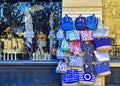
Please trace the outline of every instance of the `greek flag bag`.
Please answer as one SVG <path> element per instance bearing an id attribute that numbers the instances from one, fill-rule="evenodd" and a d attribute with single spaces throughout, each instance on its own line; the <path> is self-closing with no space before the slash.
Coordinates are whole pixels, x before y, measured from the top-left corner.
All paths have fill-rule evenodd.
<path id="1" fill-rule="evenodd" d="M 67 64 L 64 60 L 60 60 L 57 67 L 56 68 L 56 73 L 61 73 L 65 74 L 67 71 Z"/>
<path id="2" fill-rule="evenodd" d="M 79 56 L 80 57 L 74 56 L 69 56 L 69 66 L 82 66 L 83 58 Z"/>
<path id="3" fill-rule="evenodd" d="M 65 53 L 59 48 L 58 48 L 56 52 L 57 59 L 65 59 L 66 57 Z"/>
<path id="4" fill-rule="evenodd" d="M 103 62 L 110 61 L 109 54 L 108 52 L 104 52 L 102 53 L 95 51 L 94 52 L 94 53 L 98 62 Z"/>
<path id="5" fill-rule="evenodd" d="M 70 47 L 68 43 L 65 38 L 62 40 L 61 49 L 61 50 L 65 51 L 69 51 Z"/>

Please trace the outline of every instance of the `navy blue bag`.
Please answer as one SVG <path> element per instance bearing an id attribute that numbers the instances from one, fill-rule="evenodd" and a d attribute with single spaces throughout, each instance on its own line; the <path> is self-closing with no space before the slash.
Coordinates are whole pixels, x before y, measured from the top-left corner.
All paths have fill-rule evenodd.
<path id="1" fill-rule="evenodd" d="M 96 58 L 94 54 L 95 53 L 89 52 L 87 52 L 83 57 L 83 59 L 85 63 L 89 63 L 96 62 Z"/>
<path id="2" fill-rule="evenodd" d="M 93 30 L 96 30 L 98 25 L 98 18 L 97 18 L 94 16 L 88 16 L 86 22 L 86 27 Z"/>
<path id="3" fill-rule="evenodd" d="M 73 28 L 73 22 L 72 18 L 66 15 L 66 16 L 61 19 L 60 24 L 62 30 L 72 30 Z"/>
<path id="4" fill-rule="evenodd" d="M 104 38 L 96 38 L 93 40 L 94 44 L 95 47 L 98 52 L 104 52 L 112 49 L 111 44 L 111 39 L 108 37 Z"/>
<path id="5" fill-rule="evenodd" d="M 72 70 L 67 70 L 66 74 L 62 74 L 62 81 L 67 84 L 69 84 L 74 83 L 79 81 L 79 73 L 78 69 L 70 69 Z"/>
<path id="6" fill-rule="evenodd" d="M 107 76 L 111 74 L 110 67 L 110 66 L 109 62 L 105 62 L 100 64 L 95 64 L 94 66 L 96 74 L 99 76 Z"/>
<path id="7" fill-rule="evenodd" d="M 78 16 L 75 20 L 75 24 L 76 30 L 85 30 L 86 28 L 86 18 L 81 16 L 79 18 Z"/>
<path id="8" fill-rule="evenodd" d="M 93 64 L 84 64 L 84 71 L 85 73 L 89 73 L 96 74 L 95 69 Z"/>

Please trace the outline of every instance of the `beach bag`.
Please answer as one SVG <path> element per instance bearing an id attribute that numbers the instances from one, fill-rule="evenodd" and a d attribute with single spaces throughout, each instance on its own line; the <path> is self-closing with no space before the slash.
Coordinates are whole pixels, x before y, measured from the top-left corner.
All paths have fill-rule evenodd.
<path id="1" fill-rule="evenodd" d="M 83 71 L 80 71 L 79 74 L 79 80 L 80 84 L 85 85 L 90 85 L 94 84 L 96 80 L 96 76 L 95 75 L 91 73 L 87 73 Z"/>
<path id="2" fill-rule="evenodd" d="M 92 41 L 93 39 L 93 35 L 92 37 L 93 33 L 92 30 L 87 30 L 89 29 L 80 31 L 81 39 L 83 41 Z"/>
<path id="3" fill-rule="evenodd" d="M 75 54 L 79 54 L 81 51 L 80 42 L 76 41 L 72 41 L 74 42 L 69 42 L 70 48 L 70 52 L 74 53 Z"/>
<path id="4" fill-rule="evenodd" d="M 67 71 L 67 62 L 66 64 L 65 60 L 60 60 L 56 68 L 56 73 L 61 73 L 65 74 Z"/>
<path id="5" fill-rule="evenodd" d="M 79 56 L 69 56 L 69 66 L 82 66 L 83 58 Z"/>
<path id="6" fill-rule="evenodd" d="M 96 59 L 94 53 L 90 52 L 92 53 L 88 52 L 83 56 L 83 58 L 85 63 L 89 63 L 96 62 Z"/>
<path id="7" fill-rule="evenodd" d="M 61 50 L 65 51 L 69 51 L 70 47 L 67 41 L 65 40 L 67 39 L 63 39 L 61 45 Z"/>
<path id="8" fill-rule="evenodd" d="M 95 38 L 93 42 L 94 42 L 95 49 L 99 52 L 104 52 L 108 51 L 112 49 L 111 43 L 111 39 L 108 37 L 104 38 Z"/>
<path id="9" fill-rule="evenodd" d="M 94 51 L 95 50 L 94 45 L 92 42 L 81 42 L 81 48 L 83 52 Z"/>
<path id="10" fill-rule="evenodd" d="M 79 41 L 80 39 L 80 32 L 77 30 L 71 30 L 69 34 L 69 41 Z"/>
<path id="11" fill-rule="evenodd" d="M 94 65 L 92 64 L 84 64 L 84 67 L 83 65 L 84 72 L 88 73 L 92 73 L 95 74 L 95 72 Z"/>
<path id="12" fill-rule="evenodd" d="M 94 65 L 95 71 L 98 76 L 107 76 L 111 74 L 110 67 L 110 66 L 109 62 L 102 62 L 104 63 L 96 64 Z"/>
<path id="13" fill-rule="evenodd" d="M 96 38 L 100 38 L 107 37 L 109 32 L 109 27 L 103 26 L 101 27 L 100 27 L 94 31 L 93 32 L 93 37 Z"/>
<path id="14" fill-rule="evenodd" d="M 56 52 L 57 59 L 65 59 L 66 57 L 65 53 L 60 49 L 58 48 Z"/>
<path id="15" fill-rule="evenodd" d="M 78 69 L 69 69 L 71 70 L 67 70 L 66 74 L 62 74 L 62 81 L 67 84 L 69 84 L 74 83 L 79 81 L 79 73 Z"/>
<path id="16" fill-rule="evenodd" d="M 85 30 L 86 26 L 86 18 L 81 16 L 79 18 L 78 16 L 75 20 L 75 24 L 76 30 Z"/>
<path id="17" fill-rule="evenodd" d="M 88 16 L 86 20 L 86 27 L 92 30 L 96 30 L 98 25 L 98 18 L 97 18 L 94 16 Z"/>
<path id="18" fill-rule="evenodd" d="M 101 52 L 94 51 L 95 57 L 96 55 L 97 62 L 103 62 L 110 61 L 109 53 L 107 52 L 99 53 Z"/>
<path id="19" fill-rule="evenodd" d="M 72 18 L 67 15 L 65 16 L 61 19 L 60 24 L 62 30 L 72 30 L 73 28 L 73 22 Z"/>
<path id="20" fill-rule="evenodd" d="M 56 34 L 56 40 L 58 40 L 59 41 L 64 39 L 64 31 L 61 29 L 59 29 Z"/>

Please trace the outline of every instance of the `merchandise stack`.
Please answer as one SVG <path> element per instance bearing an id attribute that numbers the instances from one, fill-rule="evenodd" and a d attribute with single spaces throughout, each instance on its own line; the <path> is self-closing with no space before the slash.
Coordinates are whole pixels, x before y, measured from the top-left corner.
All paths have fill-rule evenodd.
<path id="1" fill-rule="evenodd" d="M 60 27 L 58 31 L 57 30 L 56 38 L 58 45 L 58 47 L 56 53 L 57 59 L 60 59 L 60 63 L 59 61 L 57 68 L 56 66 L 56 72 L 58 73 L 62 73 L 62 78 L 63 83 L 68 84 L 76 83 L 77 82 L 80 84 L 86 84 L 91 85 L 95 83 L 97 75 L 98 76 L 108 76 L 110 73 L 111 75 L 109 62 L 110 60 L 108 51 L 112 49 L 111 44 L 111 39 L 108 37 L 109 27 L 104 26 L 102 21 L 97 18 L 94 14 L 87 17 L 85 17 L 80 14 L 73 22 L 72 18 L 70 16 L 66 15 L 61 19 L 60 23 Z M 79 68 L 81 69 L 83 70 L 79 70 Z M 75 67 L 77 68 L 74 68 Z M 69 68 L 71 69 L 68 69 Z"/>

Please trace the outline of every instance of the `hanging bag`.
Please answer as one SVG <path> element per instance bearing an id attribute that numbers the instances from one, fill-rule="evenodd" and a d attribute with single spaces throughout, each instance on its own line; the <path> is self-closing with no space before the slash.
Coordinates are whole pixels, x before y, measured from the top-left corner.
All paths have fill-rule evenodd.
<path id="1" fill-rule="evenodd" d="M 91 63 L 96 61 L 95 55 L 91 52 L 87 52 L 83 57 L 85 63 Z"/>
<path id="2" fill-rule="evenodd" d="M 62 81 L 67 84 L 69 84 L 74 83 L 79 81 L 79 73 L 78 69 L 70 69 L 72 70 L 67 70 L 66 74 L 62 74 Z"/>
<path id="3" fill-rule="evenodd" d="M 60 24 L 62 30 L 72 30 L 73 28 L 73 22 L 72 18 L 67 15 L 65 16 L 61 19 Z"/>
<path id="4" fill-rule="evenodd" d="M 70 48 L 70 52 L 75 53 L 73 54 L 78 54 L 82 51 L 80 46 L 80 42 L 76 41 L 72 41 L 74 42 L 69 42 Z"/>
<path id="5" fill-rule="evenodd" d="M 90 85 L 94 84 L 96 80 L 96 76 L 95 75 L 91 73 L 87 73 L 83 71 L 80 71 L 79 74 L 79 80 L 80 84 L 85 85 Z"/>
<path id="6" fill-rule="evenodd" d="M 95 72 L 94 65 L 92 64 L 84 64 L 84 67 L 83 65 L 84 72 L 88 73 L 92 73 L 95 74 Z"/>
<path id="7" fill-rule="evenodd" d="M 75 20 L 75 24 L 76 30 L 85 30 L 86 26 L 86 18 L 81 16 L 77 17 Z"/>
<path id="8" fill-rule="evenodd" d="M 65 59 L 66 57 L 65 53 L 60 49 L 58 48 L 56 52 L 57 59 Z"/>
<path id="9" fill-rule="evenodd" d="M 100 52 L 94 51 L 94 53 L 98 62 L 101 62 L 110 61 L 109 54 L 108 52 L 98 53 Z"/>
<path id="10" fill-rule="evenodd" d="M 65 38 L 63 40 L 62 39 L 61 50 L 65 51 L 69 51 L 70 48 L 68 43 Z"/>
<path id="11" fill-rule="evenodd" d="M 75 30 L 71 30 L 69 34 L 69 40 L 72 41 L 79 41 L 80 39 L 80 32 L 79 31 L 74 29 Z"/>
<path id="12" fill-rule="evenodd" d="M 92 16 L 88 16 L 86 22 L 86 27 L 92 30 L 96 30 L 98 25 L 98 18 L 96 18 L 93 14 Z"/>
<path id="13" fill-rule="evenodd" d="M 62 29 L 61 28 L 57 31 L 56 36 L 56 40 L 60 41 L 64 39 L 64 33 Z"/>
<path id="14" fill-rule="evenodd" d="M 95 38 L 93 42 L 94 42 L 94 45 L 97 51 L 100 52 L 104 52 L 108 51 L 112 49 L 111 43 L 111 39 L 108 37 L 104 38 Z"/>
<path id="15" fill-rule="evenodd" d="M 76 56 L 69 56 L 69 66 L 82 66 L 83 58 L 79 56 L 80 57 Z"/>
<path id="16" fill-rule="evenodd" d="M 65 74 L 67 71 L 67 62 L 66 64 L 65 60 L 60 60 L 57 67 L 56 68 L 56 73 L 61 73 Z"/>
<path id="17" fill-rule="evenodd" d="M 85 30 L 80 31 L 81 39 L 83 41 L 92 41 L 93 39 L 93 35 L 92 37 L 93 33 L 92 30 L 87 29 Z"/>
<path id="18" fill-rule="evenodd" d="M 110 67 L 110 66 L 109 62 L 103 62 L 105 63 L 97 64 L 94 65 L 96 74 L 99 76 L 107 76 L 111 74 Z"/>
<path id="19" fill-rule="evenodd" d="M 81 42 L 81 48 L 83 52 L 95 51 L 93 50 L 95 50 L 94 46 L 92 42 Z"/>
<path id="20" fill-rule="evenodd" d="M 107 37 L 109 32 L 109 27 L 103 26 L 99 28 L 94 31 L 93 32 L 93 37 L 96 38 L 100 38 Z"/>

